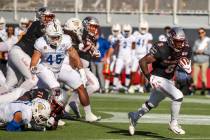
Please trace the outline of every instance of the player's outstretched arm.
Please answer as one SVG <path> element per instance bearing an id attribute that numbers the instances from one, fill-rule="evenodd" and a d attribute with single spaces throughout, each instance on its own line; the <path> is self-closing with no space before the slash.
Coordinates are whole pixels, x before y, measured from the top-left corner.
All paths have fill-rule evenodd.
<path id="1" fill-rule="evenodd" d="M 139 60 L 139 64 L 141 69 L 143 73 L 149 82 L 150 76 L 150 74 L 148 68 L 148 64 L 152 63 L 156 61 L 156 59 L 153 55 L 149 54 L 147 54 L 147 55 L 143 57 L 143 58 Z"/>
<path id="2" fill-rule="evenodd" d="M 30 69 L 33 74 L 34 74 L 38 71 L 36 66 L 37 66 L 38 63 L 41 56 L 41 52 L 37 51 L 39 50 L 34 50 L 34 53 L 33 53 L 30 65 Z"/>
<path id="3" fill-rule="evenodd" d="M 70 62 L 70 65 L 74 68 L 80 69 L 84 67 L 83 66 L 79 56 L 75 48 L 71 47 L 68 49 L 69 58 Z"/>

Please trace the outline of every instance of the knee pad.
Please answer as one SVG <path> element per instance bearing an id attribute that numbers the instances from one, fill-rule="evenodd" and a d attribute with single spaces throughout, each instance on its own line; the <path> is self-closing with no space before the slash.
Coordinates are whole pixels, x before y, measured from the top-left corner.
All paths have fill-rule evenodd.
<path id="1" fill-rule="evenodd" d="M 151 109 L 155 107 L 153 104 L 147 101 L 142 105 L 142 110 L 143 108 L 145 112 L 149 112 Z"/>
<path id="2" fill-rule="evenodd" d="M 183 98 L 180 98 L 173 101 L 182 102 L 183 100 Z"/>

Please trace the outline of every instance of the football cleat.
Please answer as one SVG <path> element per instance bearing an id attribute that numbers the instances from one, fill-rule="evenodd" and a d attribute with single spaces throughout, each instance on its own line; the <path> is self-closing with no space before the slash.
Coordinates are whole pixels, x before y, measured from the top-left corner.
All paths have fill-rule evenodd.
<path id="1" fill-rule="evenodd" d="M 77 107 L 76 102 L 70 102 L 69 105 L 73 112 L 75 113 L 76 117 L 77 118 L 81 118 L 81 116 L 78 106 Z"/>
<path id="2" fill-rule="evenodd" d="M 91 113 L 86 114 L 85 119 L 85 121 L 90 122 L 95 122 L 100 120 L 101 118 L 101 116 L 98 116 L 94 115 L 91 111 Z"/>
<path id="3" fill-rule="evenodd" d="M 64 126 L 65 124 L 65 122 L 61 120 L 58 121 L 58 126 Z"/>
<path id="4" fill-rule="evenodd" d="M 130 112 L 128 113 L 129 123 L 130 121 L 129 128 L 129 133 L 130 135 L 134 135 L 135 131 L 135 128 L 137 124 L 138 118 L 139 120 L 139 116 L 138 112 Z"/>
<path id="5" fill-rule="evenodd" d="M 185 133 L 185 132 L 177 122 L 170 122 L 169 125 L 169 130 L 170 130 L 176 134 L 180 135 L 184 135 Z"/>

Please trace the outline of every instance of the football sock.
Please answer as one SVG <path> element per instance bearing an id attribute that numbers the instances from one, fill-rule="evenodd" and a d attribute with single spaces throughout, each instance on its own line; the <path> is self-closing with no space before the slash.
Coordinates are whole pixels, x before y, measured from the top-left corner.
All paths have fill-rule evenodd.
<path id="1" fill-rule="evenodd" d="M 91 109 L 90 105 L 86 105 L 88 106 L 84 106 L 84 110 L 85 114 L 91 113 Z"/>
<path id="2" fill-rule="evenodd" d="M 172 101 L 171 108 L 171 121 L 179 119 L 178 118 L 181 105 L 182 102 L 178 101 Z"/>

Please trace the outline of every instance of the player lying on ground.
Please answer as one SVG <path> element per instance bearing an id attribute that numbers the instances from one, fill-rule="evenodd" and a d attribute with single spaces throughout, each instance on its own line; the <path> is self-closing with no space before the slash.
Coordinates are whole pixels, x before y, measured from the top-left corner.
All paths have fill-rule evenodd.
<path id="1" fill-rule="evenodd" d="M 1 127 L 5 127 L 7 131 L 21 131 L 27 129 L 35 130 L 40 131 L 45 131 L 46 129 L 47 121 L 49 118 L 51 112 L 51 108 L 49 102 L 46 100 L 40 98 L 36 98 L 31 101 L 15 101 L 10 103 L 2 104 L 0 106 L 0 121 Z"/>

